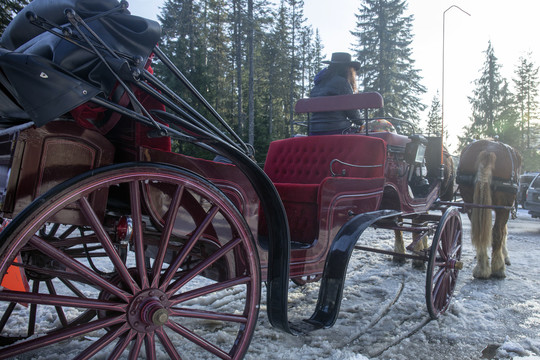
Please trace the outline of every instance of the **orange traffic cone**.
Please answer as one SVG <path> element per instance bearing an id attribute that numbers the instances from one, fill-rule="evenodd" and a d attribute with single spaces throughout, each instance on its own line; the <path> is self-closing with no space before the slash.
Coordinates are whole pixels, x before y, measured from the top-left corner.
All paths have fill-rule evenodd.
<path id="1" fill-rule="evenodd" d="M 8 267 L 7 271 L 2 280 L 0 284 L 1 287 L 14 291 L 29 292 L 30 288 L 24 270 L 21 266 L 15 265 L 15 263 L 22 264 L 22 260 L 20 254 L 14 259 L 14 264 Z M 10 220 L 4 219 L 0 227 L 0 232 L 6 227 Z M 27 304 L 23 304 L 21 305 L 27 306 Z"/>
<path id="2" fill-rule="evenodd" d="M 0 285 L 4 288 L 15 291 L 29 292 L 30 288 L 23 268 L 14 264 L 8 268 L 8 270 L 4 276 Z M 14 263 L 22 264 L 22 260 L 19 254 L 15 259 Z"/>

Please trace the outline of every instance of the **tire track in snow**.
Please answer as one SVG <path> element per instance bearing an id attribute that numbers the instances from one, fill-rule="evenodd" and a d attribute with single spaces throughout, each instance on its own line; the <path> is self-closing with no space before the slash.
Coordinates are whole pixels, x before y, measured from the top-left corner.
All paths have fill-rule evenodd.
<path id="1" fill-rule="evenodd" d="M 396 338 L 393 341 L 377 350 L 373 352 L 369 352 L 369 356 L 370 358 L 374 357 L 378 357 L 391 348 L 397 345 L 406 339 L 414 335 L 430 322 L 431 318 L 428 316 L 423 319 L 424 320 L 403 335 Z"/>
<path id="2" fill-rule="evenodd" d="M 402 277 L 398 290 L 394 298 L 383 307 L 363 330 L 362 332 L 353 336 L 349 338 L 343 343 L 341 344 L 341 348 L 349 345 L 356 340 L 363 336 L 369 330 L 375 326 L 382 319 L 388 314 L 393 306 L 398 300 L 401 296 L 403 292 L 405 285 L 405 279 L 406 278 Z"/>

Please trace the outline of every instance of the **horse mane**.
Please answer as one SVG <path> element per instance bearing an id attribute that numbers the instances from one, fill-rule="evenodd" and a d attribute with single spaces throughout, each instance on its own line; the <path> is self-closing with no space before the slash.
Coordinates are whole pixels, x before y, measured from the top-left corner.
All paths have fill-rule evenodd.
<path id="1" fill-rule="evenodd" d="M 496 157 L 495 153 L 484 150 L 478 156 L 476 164 L 477 171 L 475 181 L 473 201 L 476 204 L 492 206 L 491 191 L 491 185 L 493 169 L 495 165 Z M 473 208 L 471 211 L 471 227 L 473 244 L 476 248 L 490 246 L 492 239 L 492 210 L 488 208 Z"/>

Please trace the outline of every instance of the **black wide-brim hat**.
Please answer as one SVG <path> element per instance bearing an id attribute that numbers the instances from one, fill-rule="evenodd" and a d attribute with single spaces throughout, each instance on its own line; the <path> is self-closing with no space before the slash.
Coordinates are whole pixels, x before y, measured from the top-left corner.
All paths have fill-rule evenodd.
<path id="1" fill-rule="evenodd" d="M 355 68 L 355 70 L 359 70 L 360 68 L 360 63 L 357 61 L 352 61 L 352 57 L 349 53 L 341 52 L 336 52 L 332 54 L 331 59 L 330 61 L 322 61 L 323 63 L 333 65 L 333 64 L 338 65 L 346 65 Z"/>

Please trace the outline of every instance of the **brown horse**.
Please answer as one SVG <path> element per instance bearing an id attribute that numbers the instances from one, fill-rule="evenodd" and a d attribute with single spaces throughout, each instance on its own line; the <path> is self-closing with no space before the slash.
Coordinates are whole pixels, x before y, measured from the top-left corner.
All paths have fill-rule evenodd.
<path id="1" fill-rule="evenodd" d="M 473 204 L 468 210 L 468 215 L 471 221 L 471 237 L 472 243 L 476 250 L 477 264 L 473 271 L 473 277 L 481 279 L 492 277 L 505 278 L 505 264 L 510 265 L 506 244 L 507 226 L 511 208 L 515 204 L 521 161 L 521 155 L 511 147 L 503 143 L 489 140 L 480 140 L 472 143 L 462 151 L 458 166 L 457 179 L 460 193 L 465 203 Z M 489 263 L 488 248 L 491 244 L 492 248 L 491 267 Z M 492 211 L 495 211 L 495 220 L 492 227 Z"/>

